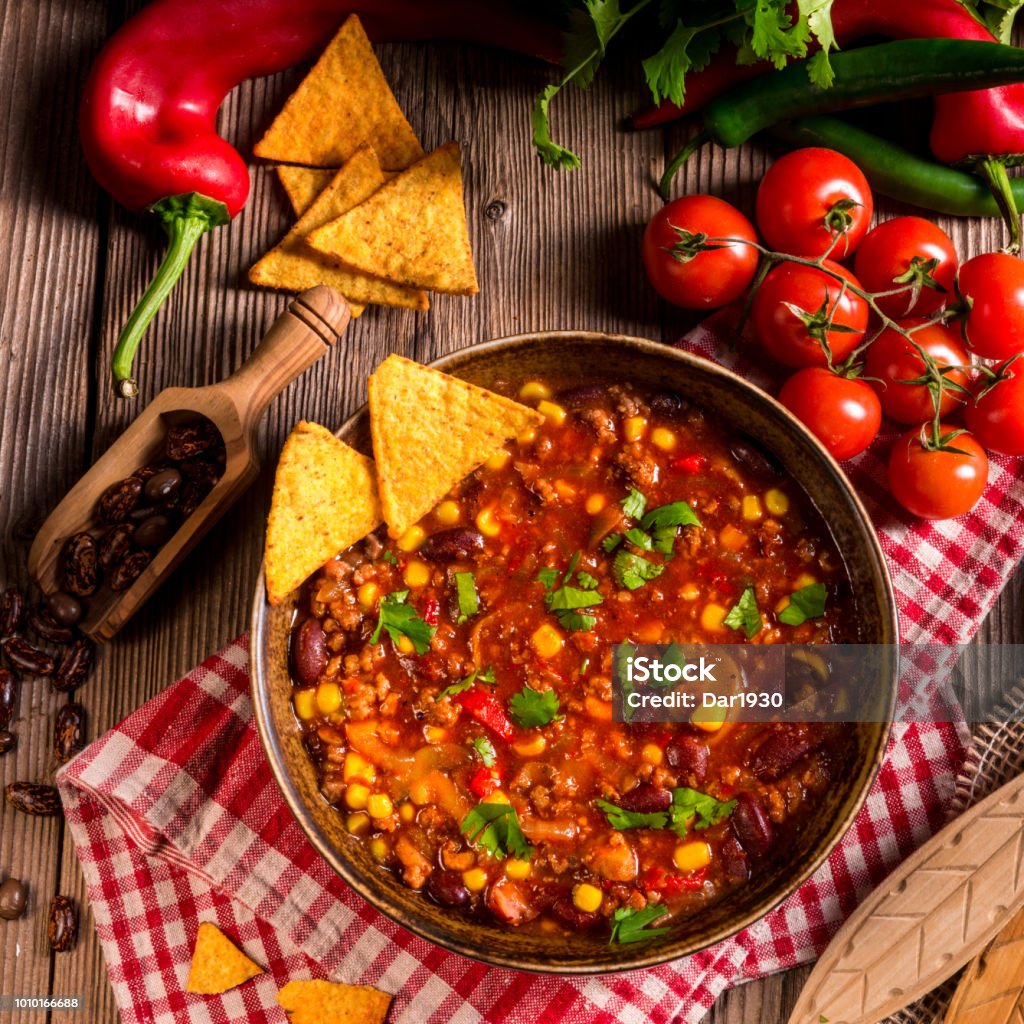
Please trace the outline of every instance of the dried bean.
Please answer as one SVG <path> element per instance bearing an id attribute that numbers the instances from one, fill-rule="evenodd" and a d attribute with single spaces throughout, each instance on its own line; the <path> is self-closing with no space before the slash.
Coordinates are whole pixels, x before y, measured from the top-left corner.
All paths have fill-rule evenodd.
<path id="1" fill-rule="evenodd" d="M 201 421 L 193 423 L 179 424 L 168 430 L 165 445 L 166 456 L 176 461 L 191 459 L 213 447 L 221 439 L 219 434 L 211 421 Z"/>
<path id="2" fill-rule="evenodd" d="M 208 488 L 212 488 L 219 478 L 220 474 L 215 466 L 208 461 L 200 459 L 183 462 L 180 467 L 181 475 L 186 479 Z"/>
<path id="3" fill-rule="evenodd" d="M 642 783 L 612 802 L 623 809 L 637 813 L 654 813 L 667 810 L 672 802 L 672 795 L 670 791 L 656 786 L 650 783 Z"/>
<path id="4" fill-rule="evenodd" d="M 68 761 L 82 749 L 84 737 L 84 721 L 85 711 L 81 704 L 70 702 L 61 707 L 56 717 L 54 729 L 54 752 L 57 760 L 62 764 Z"/>
<path id="5" fill-rule="evenodd" d="M 8 730 L 0 730 L 0 756 L 5 755 L 15 748 L 17 741 L 16 735 Z"/>
<path id="6" fill-rule="evenodd" d="M 98 555 L 99 563 L 105 572 L 110 573 L 116 568 L 132 549 L 135 527 L 130 523 L 123 523 L 114 527 L 101 537 L 98 543 Z"/>
<path id="7" fill-rule="evenodd" d="M 292 667 L 296 678 L 303 686 L 312 686 L 316 684 L 326 665 L 327 657 L 326 636 L 318 620 L 308 617 L 292 635 Z"/>
<path id="8" fill-rule="evenodd" d="M 772 847 L 774 835 L 773 827 L 758 799 L 749 792 L 742 792 L 736 797 L 737 805 L 730 818 L 732 828 L 743 850 L 752 857 L 761 857 L 767 854 Z"/>
<path id="9" fill-rule="evenodd" d="M 9 637 L 0 644 L 8 663 L 13 667 L 35 675 L 48 676 L 53 673 L 55 665 L 53 657 L 49 654 L 19 637 Z"/>
<path id="10" fill-rule="evenodd" d="M 98 571 L 96 543 L 90 534 L 84 531 L 74 535 L 66 542 L 63 552 L 63 589 L 78 597 L 87 597 L 92 595 L 97 588 L 99 575 Z"/>
<path id="11" fill-rule="evenodd" d="M 425 887 L 427 893 L 436 902 L 442 905 L 451 907 L 464 906 L 470 902 L 471 896 L 470 892 L 463 881 L 461 873 L 454 871 L 435 871 L 430 876 Z"/>
<path id="12" fill-rule="evenodd" d="M 66 895 L 57 895 L 52 900 L 49 911 L 47 933 L 49 944 L 53 952 L 67 952 L 73 948 L 77 939 L 77 913 L 74 901 Z"/>
<path id="13" fill-rule="evenodd" d="M 25 601 L 19 590 L 13 586 L 5 590 L 0 598 L 0 638 L 12 635 L 19 629 L 22 623 L 25 609 Z"/>
<path id="14" fill-rule="evenodd" d="M 57 789 L 52 786 L 21 781 L 9 784 L 6 788 L 5 796 L 8 803 L 16 809 L 24 813 L 37 816 L 52 816 L 61 812 L 61 803 Z"/>
<path id="15" fill-rule="evenodd" d="M 172 523 L 166 515 L 154 514 L 138 525 L 135 531 L 134 541 L 141 548 L 154 549 L 162 546 L 171 535 L 173 531 Z"/>
<path id="16" fill-rule="evenodd" d="M 182 474 L 177 469 L 167 468 L 155 474 L 146 481 L 144 489 L 145 498 L 149 501 L 164 505 L 175 495 L 180 488 L 182 481 Z"/>
<path id="17" fill-rule="evenodd" d="M 110 586 L 113 591 L 124 591 L 135 582 L 152 560 L 152 554 L 147 551 L 135 551 L 125 557 L 110 575 Z"/>
<path id="18" fill-rule="evenodd" d="M 451 562 L 469 559 L 474 554 L 482 550 L 484 546 L 484 538 L 480 532 L 465 528 L 453 528 L 429 536 L 418 553 L 430 561 Z"/>
<path id="19" fill-rule="evenodd" d="M 46 607 L 36 606 L 29 610 L 26 617 L 28 626 L 34 634 L 42 640 L 55 644 L 67 644 L 71 642 L 74 636 L 73 631 L 68 627 L 60 625 Z"/>
<path id="20" fill-rule="evenodd" d="M 18 879 L 10 876 L 0 886 L 0 919 L 13 920 L 20 918 L 24 914 L 27 904 L 27 890 L 25 884 Z"/>
<path id="21" fill-rule="evenodd" d="M 133 476 L 111 485 L 101 496 L 97 505 L 97 515 L 101 522 L 108 524 L 114 524 L 124 521 L 138 504 L 142 493 L 143 485 L 141 480 Z"/>
<path id="22" fill-rule="evenodd" d="M 74 596 L 63 591 L 58 591 L 47 597 L 47 603 L 50 613 L 57 622 L 65 626 L 75 626 L 82 618 L 84 613 L 82 605 Z"/>
<path id="23" fill-rule="evenodd" d="M 93 664 L 95 649 L 94 645 L 87 639 L 81 638 L 73 643 L 65 655 L 52 681 L 53 688 L 59 692 L 70 692 L 82 686 L 87 680 Z"/>
<path id="24" fill-rule="evenodd" d="M 182 489 L 180 499 L 176 507 L 182 519 L 188 519 L 199 507 L 209 492 L 210 488 L 195 481 L 186 481 Z"/>
<path id="25" fill-rule="evenodd" d="M 697 786 L 706 780 L 709 757 L 709 747 L 699 737 L 688 733 L 680 733 L 673 737 L 665 749 L 665 754 L 668 765 L 681 776 L 685 776 Z"/>
<path id="26" fill-rule="evenodd" d="M 17 677 L 13 671 L 5 668 L 0 668 L 0 729 L 6 730 L 13 718 L 15 708 L 17 692 Z"/>
<path id="27" fill-rule="evenodd" d="M 147 503 L 141 503 L 130 515 L 131 522 L 138 524 L 154 515 L 159 513 L 161 510 L 160 506 Z"/>

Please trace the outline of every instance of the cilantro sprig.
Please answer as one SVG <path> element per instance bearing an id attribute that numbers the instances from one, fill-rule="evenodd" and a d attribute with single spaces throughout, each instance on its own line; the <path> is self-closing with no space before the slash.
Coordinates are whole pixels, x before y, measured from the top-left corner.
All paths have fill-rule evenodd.
<path id="1" fill-rule="evenodd" d="M 611 534 L 602 541 L 602 547 L 608 554 L 618 549 L 613 565 L 613 575 L 617 584 L 630 590 L 635 590 L 663 573 L 666 565 L 653 562 L 638 552 L 659 552 L 668 558 L 672 556 L 678 528 L 682 526 L 702 526 L 701 521 L 686 501 L 673 502 L 647 511 L 647 497 L 635 488 L 631 488 L 630 492 L 621 502 L 625 515 L 637 522 L 622 533 Z M 622 544 L 628 544 L 633 550 L 626 549 Z"/>
<path id="2" fill-rule="evenodd" d="M 378 622 L 371 639 L 371 643 L 376 644 L 379 640 L 382 631 L 386 631 L 393 642 L 397 645 L 402 636 L 407 637 L 412 643 L 417 654 L 426 654 L 437 627 L 427 624 L 407 602 L 409 589 L 386 594 L 380 603 Z"/>
<path id="3" fill-rule="evenodd" d="M 598 606 L 603 603 L 603 597 L 597 590 L 598 580 L 584 570 L 577 571 L 581 552 L 575 552 L 565 573 L 560 576 L 557 570 L 547 567 L 540 570 L 537 577 L 546 589 L 545 604 L 548 610 L 555 615 L 561 625 L 569 631 L 587 631 L 593 628 L 596 622 L 596 617 L 582 610 Z M 575 572 L 577 586 L 570 583 Z"/>
<path id="4" fill-rule="evenodd" d="M 525 684 L 521 691 L 513 695 L 508 703 L 511 716 L 517 724 L 524 728 L 544 726 L 559 716 L 560 704 L 557 694 L 553 691 L 538 691 Z"/>
<path id="5" fill-rule="evenodd" d="M 476 669 L 468 676 L 444 689 L 435 697 L 435 701 L 439 701 L 447 696 L 452 696 L 469 690 L 478 682 L 494 685 L 497 679 L 492 665 L 482 669 Z"/>
<path id="6" fill-rule="evenodd" d="M 633 812 L 601 799 L 596 799 L 595 804 L 601 809 L 612 828 L 620 831 L 637 828 L 646 828 L 661 829 L 665 828 L 668 822 L 668 812 Z"/>
<path id="7" fill-rule="evenodd" d="M 479 736 L 472 739 L 472 744 L 480 757 L 485 767 L 489 768 L 494 767 L 497 761 L 497 754 L 492 742 L 486 736 Z"/>
<path id="8" fill-rule="evenodd" d="M 680 787 L 673 790 L 673 801 L 668 812 L 669 828 L 681 838 L 685 837 L 689 829 L 702 830 L 712 827 L 730 816 L 737 805 L 737 800 L 721 801 L 708 794 L 686 787 Z"/>
<path id="9" fill-rule="evenodd" d="M 743 632 L 748 639 L 752 639 L 760 632 L 764 624 L 757 603 L 756 594 L 753 587 L 746 587 L 742 593 L 738 602 L 732 607 L 724 618 L 722 623 L 731 628 Z"/>
<path id="10" fill-rule="evenodd" d="M 637 554 L 623 549 L 616 555 L 613 565 L 613 575 L 617 583 L 621 586 L 632 591 L 637 589 L 645 583 L 658 577 L 665 571 L 665 564 L 656 564 Z"/>
<path id="11" fill-rule="evenodd" d="M 517 859 L 527 860 L 532 856 L 533 848 L 523 835 L 515 808 L 510 804 L 485 802 L 479 804 L 467 813 L 460 826 L 460 830 L 473 843 L 482 847 L 498 859 L 503 859 L 510 854 Z"/>
<path id="12" fill-rule="evenodd" d="M 790 595 L 789 603 L 778 615 L 779 621 L 785 624 L 795 626 L 800 625 L 809 619 L 820 617 L 824 614 L 827 595 L 826 587 L 820 583 L 814 583 L 799 589 Z"/>
<path id="13" fill-rule="evenodd" d="M 653 922 L 668 913 L 668 908 L 662 904 L 649 904 L 639 911 L 629 907 L 621 907 L 615 910 L 611 918 L 612 927 L 609 944 L 624 944 L 647 940 L 669 932 L 669 927 L 647 927 Z"/>

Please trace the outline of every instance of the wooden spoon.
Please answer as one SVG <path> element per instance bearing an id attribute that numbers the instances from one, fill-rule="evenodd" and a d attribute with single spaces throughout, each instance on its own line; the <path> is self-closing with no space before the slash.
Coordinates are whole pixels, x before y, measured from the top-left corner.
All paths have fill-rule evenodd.
<path id="1" fill-rule="evenodd" d="M 788 1022 L 792 1024 L 874 1024 L 929 992 L 982 951 L 1024 905 L 1024 774 L 1005 785 L 961 816 L 921 847 L 866 899 L 836 934 L 809 977 Z"/>
<path id="2" fill-rule="evenodd" d="M 198 388 L 170 388 L 161 392 L 71 490 L 43 524 L 29 553 L 29 570 L 45 595 L 60 590 L 60 562 L 63 545 L 71 535 L 97 526 L 94 513 L 98 499 L 108 487 L 157 459 L 169 427 L 203 416 L 213 422 L 223 438 L 227 454 L 224 473 L 193 514 L 183 522 L 130 587 L 119 593 L 102 584 L 94 595 L 83 600 L 87 612 L 78 628 L 99 643 L 112 637 L 156 589 L 258 475 L 259 466 L 254 449 L 254 431 L 269 403 L 292 381 L 329 351 L 350 320 L 349 305 L 339 293 L 320 285 L 299 295 L 274 323 L 250 357 L 234 375 L 219 384 Z"/>
<path id="3" fill-rule="evenodd" d="M 990 945 L 971 962 L 958 984 L 945 1018 L 945 1024 L 1019 1024 L 1024 1021 L 1024 912 L 1019 912 L 999 933 Z"/>

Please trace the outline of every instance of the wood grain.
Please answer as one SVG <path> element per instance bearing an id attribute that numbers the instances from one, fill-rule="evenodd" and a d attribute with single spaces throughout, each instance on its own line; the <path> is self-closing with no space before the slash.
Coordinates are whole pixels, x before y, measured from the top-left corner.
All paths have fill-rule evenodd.
<path id="1" fill-rule="evenodd" d="M 999 933 L 989 946 L 969 964 L 957 987 L 945 1018 L 945 1024 L 1024 1024 L 1024 911 L 1018 913 Z"/>
<path id="2" fill-rule="evenodd" d="M 528 115 L 534 92 L 551 78 L 547 69 L 508 55 L 454 44 L 379 46 L 382 63 L 403 108 L 428 149 L 454 138 L 463 146 L 466 200 L 481 292 L 475 299 L 438 296 L 429 314 L 374 308 L 353 324 L 333 350 L 271 405 L 255 438 L 264 469 L 246 501 L 232 510 L 100 657 L 93 678 L 81 694 L 95 737 L 245 628 L 261 549 L 263 514 L 269 503 L 270 463 L 295 420 L 303 416 L 336 425 L 364 399 L 367 372 L 390 350 L 424 360 L 489 337 L 531 329 L 578 328 L 616 330 L 671 342 L 693 323 L 693 316 L 660 305 L 644 278 L 637 254 L 644 223 L 660 204 L 651 184 L 688 129 L 629 134 L 620 122 L 644 98 L 635 53 L 616 57 L 590 93 L 568 90 L 554 111 L 556 133 L 580 151 L 585 165 L 575 174 L 542 168 L 529 146 Z M 106 36 L 143 0 L 9 0 L 0 7 L 0 61 L 8 87 L 0 92 L 0 238 L 0 493 L 0 575 L 23 580 L 28 543 L 44 516 L 161 388 L 210 385 L 237 370 L 282 306 L 282 296 L 255 291 L 244 282 L 249 264 L 284 234 L 292 218 L 271 166 L 252 164 L 253 195 L 236 222 L 203 239 L 179 287 L 149 331 L 139 361 L 140 397 L 130 403 L 113 397 L 106 373 L 119 329 L 161 258 L 164 240 L 157 225 L 123 211 L 98 192 L 82 162 L 75 129 L 76 102 L 90 61 Z M 118 1020 L 72 845 L 59 823 L 18 818 L 0 806 L 0 873 L 26 877 L 32 890 L 29 914 L 20 922 L 0 922 L 0 993 L 85 995 L 88 1011 L 49 1014 L 59 1024 L 111 1024 Z M 713 191 L 750 209 L 768 155 L 755 145 L 730 153 L 709 147 L 687 167 L 678 191 Z M 3 780 L 51 777 L 50 732 L 58 700 L 40 680 L 23 687 L 18 719 L 19 750 L 2 760 Z M 230 96 L 220 116 L 223 132 L 247 153 L 302 72 L 297 70 L 245 84 Z M 711 1024 L 784 1021 L 806 968 L 730 991 L 710 1013 Z M 47 954 L 41 925 L 46 903 L 58 889 L 83 903 L 81 942 L 74 954 Z M 980 634 L 988 642 L 1024 642 L 1024 587 L 1019 573 Z M 962 252 L 977 252 L 1001 242 L 994 224 L 943 220 Z M 44 1019 L 39 1013 L 5 1014 L 5 1024 Z M 996 673 L 978 683 L 989 690 L 1009 682 Z"/>

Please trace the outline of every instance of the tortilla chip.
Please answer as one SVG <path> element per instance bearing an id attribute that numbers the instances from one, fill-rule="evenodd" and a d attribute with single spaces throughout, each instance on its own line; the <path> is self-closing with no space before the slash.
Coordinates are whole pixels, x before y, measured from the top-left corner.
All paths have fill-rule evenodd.
<path id="1" fill-rule="evenodd" d="M 287 983 L 278 993 L 278 1002 L 289 1014 L 291 1024 L 383 1024 L 393 997 L 370 986 L 357 986 L 318 980 L 306 981 L 294 980 Z"/>
<path id="2" fill-rule="evenodd" d="M 343 166 L 279 245 L 261 258 L 249 271 L 249 280 L 259 286 L 301 291 L 319 284 L 331 285 L 353 303 L 375 303 L 417 309 L 429 309 L 429 302 L 424 292 L 394 284 L 339 266 L 337 262 L 309 249 L 305 240 L 310 231 L 345 213 L 378 190 L 384 181 L 376 156 L 370 147 L 364 146 Z"/>
<path id="3" fill-rule="evenodd" d="M 473 265 L 463 197 L 458 144 L 453 142 L 441 147 L 391 181 L 361 205 L 308 235 L 308 243 L 316 250 L 358 270 L 405 285 L 456 294 L 473 294 L 479 290 Z"/>
<path id="4" fill-rule="evenodd" d="M 304 164 L 317 167 L 337 167 L 349 159 L 360 145 L 367 143 L 373 146 L 383 166 L 389 169 L 404 169 L 423 157 L 423 150 L 391 91 L 358 17 L 350 15 L 310 72 L 290 97 L 254 150 L 257 156 L 281 162 Z"/>
<path id="5" fill-rule="evenodd" d="M 322 426 L 302 420 L 292 431 L 285 443 L 278 463 L 267 530 L 265 551 L 268 598 L 271 604 L 279 604 L 309 576 L 331 558 L 374 530 L 381 522 L 373 461 L 351 448 Z"/>
<path id="6" fill-rule="evenodd" d="M 398 537 L 430 511 L 456 484 L 498 450 L 508 439 L 542 423 L 544 417 L 536 411 L 497 394 L 393 354 L 386 359 L 369 378 L 369 411 L 381 506 L 392 537 Z"/>
<path id="7" fill-rule="evenodd" d="M 338 172 L 338 168 L 310 168 L 291 165 L 279 165 L 276 169 L 281 184 L 297 217 L 301 217 L 312 205 L 315 200 L 329 184 Z"/>
<path id="8" fill-rule="evenodd" d="M 202 922 L 199 926 L 186 991 L 190 993 L 210 995 L 225 992 L 264 972 L 261 968 L 247 956 L 211 922 Z"/>

